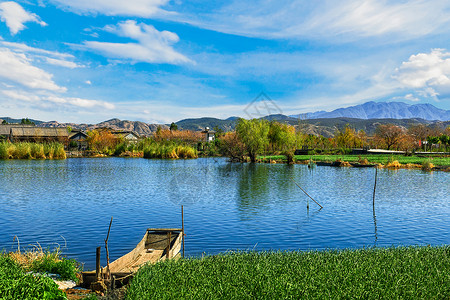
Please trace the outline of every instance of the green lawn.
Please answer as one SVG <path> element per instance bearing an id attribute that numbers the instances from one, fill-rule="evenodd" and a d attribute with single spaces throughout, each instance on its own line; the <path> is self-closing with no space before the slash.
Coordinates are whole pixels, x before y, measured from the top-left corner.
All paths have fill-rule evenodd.
<path id="1" fill-rule="evenodd" d="M 297 299 L 301 298 L 312 299 L 450 299 L 450 246 L 441 247 L 420 247 L 374 248 L 367 249 L 300 252 L 251 252 L 229 253 L 203 258 L 182 259 L 178 261 L 169 261 L 143 267 L 137 274 L 127 291 L 127 299 Z"/>
<path id="2" fill-rule="evenodd" d="M 450 157 L 429 157 L 407 156 L 402 155 L 380 154 L 375 155 L 296 155 L 295 158 L 298 161 L 308 160 L 311 159 L 314 161 L 321 161 L 325 162 L 327 161 L 331 162 L 341 158 L 342 161 L 355 162 L 361 159 L 366 159 L 370 162 L 375 163 L 387 164 L 386 163 L 391 160 L 396 160 L 403 164 L 421 164 L 425 161 L 429 159 L 434 165 L 439 166 L 450 166 Z M 265 160 L 285 160 L 285 157 L 281 155 L 275 155 L 273 156 L 261 156 L 258 158 Z"/>

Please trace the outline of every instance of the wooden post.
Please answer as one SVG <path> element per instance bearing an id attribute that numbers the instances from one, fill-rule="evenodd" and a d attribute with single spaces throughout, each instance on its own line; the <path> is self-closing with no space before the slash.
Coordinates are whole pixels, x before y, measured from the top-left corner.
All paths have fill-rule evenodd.
<path id="1" fill-rule="evenodd" d="M 100 261 L 101 251 L 101 247 L 97 247 L 96 250 L 96 277 L 98 282 L 101 278 L 100 277 Z"/>
<path id="2" fill-rule="evenodd" d="M 181 232 L 182 236 L 182 256 L 184 259 L 185 255 L 185 242 L 184 225 L 184 212 L 183 205 L 181 206 L 182 220 L 182 234 Z"/>
<path id="3" fill-rule="evenodd" d="M 168 238 L 168 242 L 166 252 L 166 259 L 170 259 L 170 254 L 171 238 L 171 234 L 170 230 L 167 234 Z"/>
<path id="4" fill-rule="evenodd" d="M 375 195 L 376 191 L 377 179 L 377 172 L 378 168 L 376 166 L 375 179 L 374 187 L 373 196 L 373 208 L 375 208 Z M 375 212 L 374 213 L 375 215 Z"/>

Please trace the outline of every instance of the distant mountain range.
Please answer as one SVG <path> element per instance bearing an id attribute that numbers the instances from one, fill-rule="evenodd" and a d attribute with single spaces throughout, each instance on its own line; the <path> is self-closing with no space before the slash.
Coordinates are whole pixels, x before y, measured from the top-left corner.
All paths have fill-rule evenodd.
<path id="1" fill-rule="evenodd" d="M 263 119 L 280 121 L 292 125 L 301 126 L 303 131 L 310 134 L 321 135 L 328 137 L 332 136 L 337 129 L 341 129 L 348 124 L 353 128 L 357 130 L 364 130 L 367 134 L 372 135 L 378 125 L 390 123 L 407 128 L 413 125 L 422 124 L 444 128 L 450 125 L 450 111 L 439 109 L 430 104 L 423 104 L 411 105 L 400 102 L 368 102 L 360 105 L 342 108 L 329 112 L 322 111 L 298 115 L 287 116 L 281 114 L 265 116 Z M 29 119 L 39 127 L 64 127 L 69 126 L 75 129 L 88 130 L 105 127 L 115 130 L 134 131 L 143 136 L 148 136 L 157 130 L 158 126 L 164 129 L 170 128 L 168 124 L 150 124 L 138 121 L 134 121 L 120 120 L 115 118 L 96 124 L 61 123 L 54 121 L 46 122 Z M 218 128 L 224 131 L 229 131 L 234 130 L 238 117 L 230 117 L 226 119 L 222 119 L 203 117 L 205 118 L 186 119 L 176 122 L 179 129 L 187 129 L 196 131 L 204 129 L 205 127 Z M 21 119 L 15 119 L 3 117 L 0 121 L 6 120 L 9 123 L 20 123 Z"/>
<path id="2" fill-rule="evenodd" d="M 341 108 L 331 111 L 332 112 L 320 111 L 299 115 L 294 115 L 291 117 L 306 117 L 306 119 L 331 118 L 340 118 L 342 117 L 364 119 L 383 119 L 387 118 L 394 119 L 410 119 L 415 118 L 427 120 L 433 120 L 446 121 L 450 120 L 450 110 L 442 110 L 430 104 L 418 104 L 412 105 L 401 102 L 375 102 L 371 101 L 363 104 L 345 108 Z"/>

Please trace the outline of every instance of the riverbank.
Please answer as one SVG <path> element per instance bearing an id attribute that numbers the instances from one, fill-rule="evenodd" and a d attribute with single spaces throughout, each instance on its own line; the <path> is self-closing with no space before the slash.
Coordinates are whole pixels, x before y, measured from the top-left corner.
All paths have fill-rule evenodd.
<path id="1" fill-rule="evenodd" d="M 202 258 L 182 259 L 178 261 L 169 261 L 141 268 L 127 290 L 126 299 L 294 299 L 302 298 L 317 299 L 393 299 L 397 298 L 414 299 L 447 299 L 450 295 L 450 246 L 433 247 L 370 248 L 366 249 L 299 252 L 233 252 Z"/>
<path id="2" fill-rule="evenodd" d="M 439 170 L 450 171 L 450 156 L 410 156 L 386 154 L 379 154 L 375 155 L 303 155 L 297 155 L 294 157 L 296 162 L 301 164 L 322 163 L 334 166 L 348 167 L 355 166 L 363 167 L 368 166 L 383 168 L 397 168 L 418 169 Z M 258 161 L 266 163 L 286 163 L 287 161 L 286 157 L 282 155 L 274 155 L 270 156 L 260 156 Z"/>

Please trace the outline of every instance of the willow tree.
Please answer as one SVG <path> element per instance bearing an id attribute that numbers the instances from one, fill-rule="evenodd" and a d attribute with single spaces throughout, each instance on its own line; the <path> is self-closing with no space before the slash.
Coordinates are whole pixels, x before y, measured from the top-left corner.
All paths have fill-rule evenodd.
<path id="1" fill-rule="evenodd" d="M 261 154 L 265 150 L 269 144 L 268 134 L 269 130 L 269 122 L 265 120 L 257 119 L 246 120 L 244 119 L 239 119 L 236 127 L 236 131 L 237 135 L 240 140 L 245 146 L 245 148 L 250 158 L 251 162 L 256 162 L 257 156 Z"/>
<path id="2" fill-rule="evenodd" d="M 294 163 L 294 154 L 296 146 L 296 142 L 297 138 L 296 137 L 295 128 L 292 126 L 274 121 L 270 122 L 268 135 L 269 141 L 274 151 L 280 151 L 280 153 L 286 156 L 288 163 Z"/>

